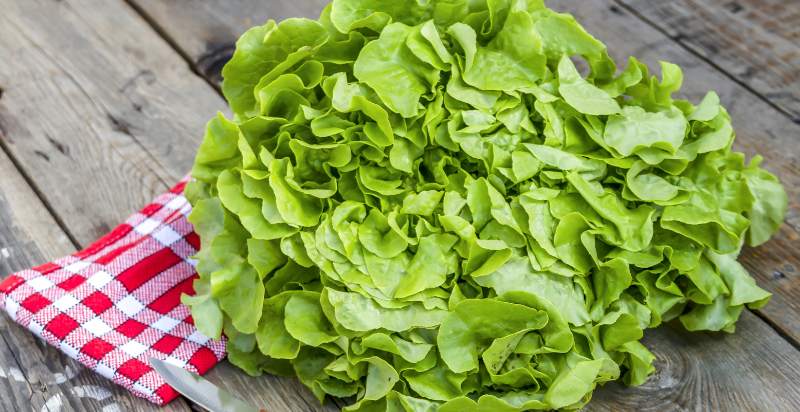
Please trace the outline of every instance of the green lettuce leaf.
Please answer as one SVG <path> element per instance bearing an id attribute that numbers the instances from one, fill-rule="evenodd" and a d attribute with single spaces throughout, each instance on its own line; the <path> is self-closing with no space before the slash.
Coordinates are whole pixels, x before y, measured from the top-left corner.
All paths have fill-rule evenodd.
<path id="1" fill-rule="evenodd" d="M 736 260 L 743 244 L 761 245 L 779 230 L 787 210 L 788 196 L 776 177 L 761 167 L 762 159 L 731 151 L 735 134 L 730 117 L 714 91 L 696 104 L 675 98 L 684 80 L 680 67 L 662 62 L 660 78 L 651 77 L 649 67 L 632 57 L 620 73 L 605 46 L 570 15 L 549 10 L 541 0 L 333 0 L 317 20 L 289 19 L 252 28 L 242 35 L 224 73 L 223 92 L 234 116 L 217 115 L 208 123 L 185 194 L 194 208 L 189 218 L 201 240 L 193 296 L 183 296 L 200 332 L 216 339 L 226 335 L 229 360 L 249 374 L 295 375 L 319 399 L 350 398 L 346 411 L 426 412 L 576 410 L 584 407 L 599 384 L 618 379 L 629 385 L 641 385 L 654 371 L 654 355 L 640 342 L 646 329 L 674 319 L 688 329 L 732 332 L 743 309 L 763 307 L 770 297 Z"/>

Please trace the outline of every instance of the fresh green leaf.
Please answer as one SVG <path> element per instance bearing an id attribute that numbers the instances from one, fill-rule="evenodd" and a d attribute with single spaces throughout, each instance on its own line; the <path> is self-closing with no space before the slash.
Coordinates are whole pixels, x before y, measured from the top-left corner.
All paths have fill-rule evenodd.
<path id="1" fill-rule="evenodd" d="M 185 193 L 193 207 L 189 219 L 200 237 L 194 295 L 185 297 L 199 331 L 215 339 L 225 334 L 230 361 L 250 374 L 269 373 L 296 376 L 318 398 L 352 398 L 345 411 L 462 412 L 581 409 L 597 386 L 618 378 L 630 385 L 641 385 L 654 370 L 654 355 L 640 342 L 646 329 L 675 318 L 689 330 L 732 331 L 744 307 L 761 308 L 770 297 L 736 260 L 743 244 L 760 245 L 781 228 L 789 198 L 777 178 L 761 167 L 762 159 L 733 152 L 733 121 L 713 91 L 696 105 L 676 98 L 684 79 L 680 67 L 663 61 L 660 78 L 633 56 L 620 73 L 604 44 L 587 32 L 573 16 L 548 9 L 542 0 L 333 0 L 317 20 L 295 19 L 267 23 L 244 33 L 223 73 L 222 89 L 234 116 L 216 115 L 207 125 Z"/>

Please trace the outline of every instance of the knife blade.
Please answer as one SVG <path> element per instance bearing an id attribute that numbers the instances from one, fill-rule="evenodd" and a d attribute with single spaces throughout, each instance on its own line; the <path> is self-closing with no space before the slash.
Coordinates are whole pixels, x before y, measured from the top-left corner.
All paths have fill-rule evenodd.
<path id="1" fill-rule="evenodd" d="M 153 358 L 149 360 L 151 366 L 164 378 L 169 385 L 193 402 L 211 412 L 266 412 L 266 410 L 253 407 L 198 375 L 179 367 L 158 359 Z"/>

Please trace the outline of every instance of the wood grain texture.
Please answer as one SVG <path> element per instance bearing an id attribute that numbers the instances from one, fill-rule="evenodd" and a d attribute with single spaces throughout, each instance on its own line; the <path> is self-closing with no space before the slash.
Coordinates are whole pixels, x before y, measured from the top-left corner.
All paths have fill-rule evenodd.
<path id="1" fill-rule="evenodd" d="M 210 0 L 199 1 L 193 0 L 127 0 L 133 5 L 177 45 L 182 52 L 192 63 L 197 71 L 215 84 L 221 82 L 221 69 L 233 54 L 236 39 L 250 27 L 265 23 L 268 19 L 281 20 L 291 17 L 317 18 L 328 0 L 302 0 L 290 1 L 282 0 L 248 1 Z"/>
<path id="2" fill-rule="evenodd" d="M 796 386 L 800 371 L 800 356 L 795 348 L 785 341 L 776 338 L 773 331 L 753 314 L 744 311 L 734 335 L 719 333 L 688 333 L 676 322 L 648 331 L 643 341 L 657 356 L 655 374 L 642 386 L 629 388 L 617 383 L 610 383 L 596 392 L 592 401 L 585 410 L 589 412 L 612 411 L 664 412 L 683 411 L 800 411 L 800 393 Z"/>
<path id="3" fill-rule="evenodd" d="M 5 411 L 41 410 L 46 411 L 87 410 L 100 410 L 105 407 L 121 410 L 157 410 L 146 401 L 132 396 L 125 390 L 77 363 L 12 321 L 2 312 L 0 316 L 0 410 Z M 4 152 L 0 148 L 0 277 L 44 262 L 49 257 L 55 257 L 74 252 L 74 246 L 52 217 Z M 188 411 L 186 403 L 178 400 L 164 411 Z M 0 109 L 4 105 L 0 99 Z"/>
<path id="4" fill-rule="evenodd" d="M 0 18 L 0 84 L 4 89 L 0 123 L 5 131 L 5 146 L 60 215 L 72 235 L 83 245 L 103 234 L 177 180 L 189 170 L 206 121 L 225 104 L 212 88 L 191 72 L 185 61 L 121 0 L 67 0 L 56 2 L 45 0 L 18 1 L 2 0 Z"/>
<path id="5" fill-rule="evenodd" d="M 673 39 L 711 62 L 737 80 L 750 87 L 785 112 L 796 122 L 800 122 L 800 34 L 800 2 L 793 0 L 624 0 L 618 1 L 633 10 L 666 33 Z"/>
<path id="6" fill-rule="evenodd" d="M 6 274 L 12 272 L 41 257 L 35 255 L 38 249 L 36 244 L 30 240 L 29 231 L 34 231 L 38 228 L 44 228 L 49 232 L 47 238 L 53 239 L 52 243 L 43 246 L 52 249 L 57 253 L 68 252 L 71 248 L 71 244 L 47 213 L 4 152 L 0 149 L 0 174 L 2 181 L 0 188 L 0 278 Z M 32 383 L 28 372 L 21 363 L 19 351 L 15 341 L 21 327 L 13 326 L 3 312 L 0 312 L 0 409 L 9 411 L 16 410 L 23 410 L 31 406 L 40 408 L 45 404 L 47 397 L 43 390 Z M 55 395 L 63 393 L 58 387 L 46 388 Z M 30 207 L 20 207 L 28 203 Z M 37 219 L 36 212 L 42 215 Z"/>

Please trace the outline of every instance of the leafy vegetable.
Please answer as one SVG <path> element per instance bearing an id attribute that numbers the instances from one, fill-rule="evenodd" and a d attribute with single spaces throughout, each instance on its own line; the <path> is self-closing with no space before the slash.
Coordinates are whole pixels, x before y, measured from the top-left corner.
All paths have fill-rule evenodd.
<path id="1" fill-rule="evenodd" d="M 672 97 L 683 81 L 679 67 L 662 63 L 660 81 L 633 57 L 619 74 L 604 45 L 585 31 L 571 16 L 547 9 L 540 0 L 448 0 L 414 1 L 334 0 L 318 20 L 294 19 L 253 28 L 243 35 L 224 73 L 223 89 L 235 116 L 211 119 L 197 157 L 188 193 L 195 210 L 190 217 L 202 239 L 195 296 L 185 298 L 201 331 L 212 336 L 227 335 L 230 360 L 249 373 L 294 374 L 318 396 L 356 397 L 350 411 L 507 411 L 581 408 L 598 384 L 619 378 L 635 386 L 653 372 L 653 355 L 639 342 L 645 329 L 676 318 L 689 330 L 732 330 L 744 306 L 761 307 L 769 298 L 736 260 L 743 243 L 762 244 L 777 230 L 786 211 L 787 197 L 777 178 L 760 168 L 760 157 L 746 165 L 743 155 L 730 150 L 734 135 L 729 116 L 713 91 L 698 105 Z M 589 66 L 585 76 L 575 63 L 581 59 Z"/>

